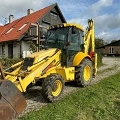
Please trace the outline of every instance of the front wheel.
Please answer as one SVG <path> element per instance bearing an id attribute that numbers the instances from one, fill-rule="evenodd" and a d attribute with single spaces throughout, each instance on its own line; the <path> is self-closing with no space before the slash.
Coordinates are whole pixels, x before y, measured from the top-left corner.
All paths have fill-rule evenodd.
<path id="1" fill-rule="evenodd" d="M 42 87 L 42 94 L 45 99 L 49 102 L 53 102 L 57 100 L 58 100 L 58 99 L 62 92 L 64 87 L 64 81 L 62 77 L 63 76 L 61 76 L 58 74 L 50 74 L 50 76 L 49 74 L 43 82 Z"/>
<path id="2" fill-rule="evenodd" d="M 79 86 L 83 86 L 84 87 L 89 85 L 92 79 L 93 70 L 92 65 L 92 63 L 90 59 L 86 58 L 80 63 L 81 64 L 77 66 L 76 69 L 77 73 L 76 71 L 75 78 L 76 84 Z"/>

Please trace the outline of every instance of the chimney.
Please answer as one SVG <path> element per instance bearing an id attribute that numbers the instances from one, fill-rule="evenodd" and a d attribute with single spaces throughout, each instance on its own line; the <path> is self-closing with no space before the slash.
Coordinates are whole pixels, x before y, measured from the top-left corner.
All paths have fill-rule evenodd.
<path id="1" fill-rule="evenodd" d="M 32 9 L 28 9 L 27 11 L 27 15 L 29 15 L 33 13 L 35 11 Z"/>
<path id="2" fill-rule="evenodd" d="M 9 15 L 9 23 L 12 23 L 14 20 L 14 16 L 13 15 Z"/>

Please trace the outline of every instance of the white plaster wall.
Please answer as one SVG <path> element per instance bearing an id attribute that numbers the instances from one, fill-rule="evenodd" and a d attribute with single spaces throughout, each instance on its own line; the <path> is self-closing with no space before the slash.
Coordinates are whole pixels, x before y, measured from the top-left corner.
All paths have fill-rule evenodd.
<path id="1" fill-rule="evenodd" d="M 20 58 L 20 43 L 17 43 L 13 45 L 13 58 Z"/>
<path id="2" fill-rule="evenodd" d="M 2 53 L 2 43 L 0 46 L 0 58 L 7 57 L 8 57 L 8 49 L 7 44 L 5 44 L 4 55 Z"/>
<path id="3" fill-rule="evenodd" d="M 5 57 L 8 57 L 8 44 L 5 44 Z"/>
<path id="4" fill-rule="evenodd" d="M 0 46 L 0 58 L 7 57 L 8 57 L 8 48 L 7 44 L 5 44 L 5 48 L 4 51 L 5 51 L 3 56 L 2 51 L 2 43 Z"/>
<path id="5" fill-rule="evenodd" d="M 33 52 L 29 50 L 29 44 L 25 41 L 21 41 L 21 49 L 23 58 L 24 58 L 30 54 Z"/>
<path id="6" fill-rule="evenodd" d="M 21 43 L 16 43 L 13 44 L 13 58 L 20 58 L 20 44 L 21 44 L 21 53 L 23 57 L 24 58 L 33 52 L 31 51 L 29 51 L 29 43 L 28 45 L 26 41 L 21 41 Z M 5 52 L 4 56 L 2 54 L 2 43 L 0 46 L 0 52 L 1 50 L 0 59 L 1 57 L 8 57 L 8 45 L 6 42 L 5 47 Z"/>

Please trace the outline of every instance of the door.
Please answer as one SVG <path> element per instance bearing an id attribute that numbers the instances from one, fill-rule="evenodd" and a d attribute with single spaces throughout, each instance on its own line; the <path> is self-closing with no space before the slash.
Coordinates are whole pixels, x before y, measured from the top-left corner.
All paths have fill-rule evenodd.
<path id="1" fill-rule="evenodd" d="M 13 44 L 8 44 L 8 58 L 13 58 Z"/>
<path id="2" fill-rule="evenodd" d="M 75 27 L 71 27 L 71 28 L 68 40 L 70 44 L 69 45 L 67 48 L 67 66 L 72 66 L 73 60 L 75 56 L 78 52 L 83 52 L 82 46 L 83 42 L 83 36 L 82 38 L 83 34 L 83 31 L 82 31 Z"/>

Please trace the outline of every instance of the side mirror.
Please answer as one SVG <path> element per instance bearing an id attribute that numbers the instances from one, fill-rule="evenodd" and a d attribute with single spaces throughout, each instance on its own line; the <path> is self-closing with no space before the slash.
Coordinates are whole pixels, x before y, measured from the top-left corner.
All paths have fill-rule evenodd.
<path id="1" fill-rule="evenodd" d="M 81 44 L 80 47 L 83 51 L 84 49 L 84 44 Z"/>

